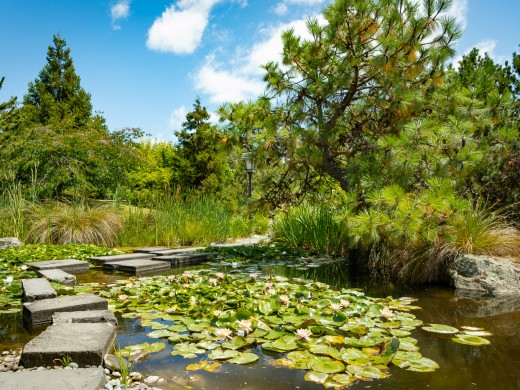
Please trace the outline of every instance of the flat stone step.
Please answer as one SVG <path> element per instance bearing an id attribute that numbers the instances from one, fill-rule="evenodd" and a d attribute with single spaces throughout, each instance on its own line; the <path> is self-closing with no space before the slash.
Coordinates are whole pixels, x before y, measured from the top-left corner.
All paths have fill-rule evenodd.
<path id="1" fill-rule="evenodd" d="M 31 302 L 27 302 L 23 304 L 23 317 L 24 325 L 28 326 L 32 326 L 52 323 L 52 314 L 59 312 L 94 310 L 104 310 L 108 309 L 108 301 L 93 294 L 81 294 L 83 295 L 61 297 L 61 298 L 48 299 Z"/>
<path id="2" fill-rule="evenodd" d="M 76 286 L 76 278 L 75 276 L 60 269 L 50 269 L 48 270 L 42 270 L 37 272 L 39 276 L 42 276 L 51 282 L 55 282 L 63 285 L 72 286 Z"/>
<path id="3" fill-rule="evenodd" d="M 201 247 L 196 247 L 192 248 L 186 248 L 170 249 L 166 249 L 148 252 L 154 254 L 157 256 L 167 256 L 179 254 L 190 253 L 197 251 L 195 250 L 205 249 Z"/>
<path id="4" fill-rule="evenodd" d="M 102 265 L 108 262 L 114 262 L 143 259 L 150 259 L 156 255 L 146 253 L 133 253 L 129 254 L 126 254 L 106 256 L 96 256 L 88 258 L 97 265 Z"/>
<path id="5" fill-rule="evenodd" d="M 116 327 L 107 323 L 66 323 L 50 326 L 38 336 L 27 343 L 22 352 L 21 357 L 21 362 L 25 368 L 29 368 L 43 366 L 55 365 L 55 360 L 68 356 L 81 367 L 88 365 L 93 366 L 98 366 L 102 364 L 104 355 L 110 351 L 116 336 Z"/>
<path id="6" fill-rule="evenodd" d="M 164 256 L 158 256 L 151 259 L 154 261 L 169 261 L 172 267 L 176 267 L 189 264 L 194 264 L 201 263 L 207 260 L 213 254 L 201 252 L 194 252 L 192 253 L 183 253 L 174 255 Z"/>
<path id="7" fill-rule="evenodd" d="M 142 248 L 137 248 L 133 250 L 133 253 L 149 253 L 157 251 L 169 250 L 171 248 L 167 247 L 144 247 Z"/>
<path id="8" fill-rule="evenodd" d="M 89 271 L 89 263 L 86 261 L 82 261 L 74 259 L 64 259 L 62 260 L 54 260 L 37 262 L 27 263 L 28 266 L 38 272 L 43 270 L 58 269 L 71 273 L 85 273 Z"/>
<path id="9" fill-rule="evenodd" d="M 52 316 L 52 322 L 55 326 L 57 324 L 68 323 L 108 323 L 117 326 L 118 322 L 113 312 L 109 310 L 91 310 L 87 311 L 62 312 L 56 313 Z"/>
<path id="10" fill-rule="evenodd" d="M 48 280 L 44 278 L 36 278 L 34 279 L 22 279 L 22 286 L 23 291 L 22 302 L 33 302 L 39 300 L 57 298 L 57 293 L 54 289 L 50 284 Z"/>
<path id="11" fill-rule="evenodd" d="M 145 275 L 153 273 L 157 273 L 171 269 L 171 263 L 168 261 L 153 261 L 149 259 L 145 259 L 143 260 L 131 260 L 116 262 L 108 262 L 103 265 L 104 270 L 116 270 L 129 273 L 136 275 Z"/>
<path id="12" fill-rule="evenodd" d="M 98 389 L 103 389 L 106 383 L 105 371 L 101 368 L 81 368 L 69 370 L 51 370 L 6 372 L 0 373 L 0 389 L 40 389 L 51 388 L 54 390 L 75 390 Z"/>

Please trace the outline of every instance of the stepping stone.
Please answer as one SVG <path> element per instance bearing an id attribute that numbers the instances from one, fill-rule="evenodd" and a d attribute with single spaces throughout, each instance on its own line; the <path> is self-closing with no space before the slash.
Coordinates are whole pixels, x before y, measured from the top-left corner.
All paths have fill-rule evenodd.
<path id="1" fill-rule="evenodd" d="M 144 247 L 142 248 L 137 248 L 133 250 L 133 253 L 149 253 L 153 252 L 167 250 L 171 248 L 165 247 Z"/>
<path id="2" fill-rule="evenodd" d="M 154 254 L 144 253 L 133 253 L 129 254 L 125 254 L 108 256 L 98 256 L 88 258 L 97 265 L 102 265 L 108 262 L 118 262 L 122 261 L 135 260 L 150 259 L 155 256 Z"/>
<path id="3" fill-rule="evenodd" d="M 60 269 L 50 269 L 48 270 L 42 270 L 37 272 L 39 276 L 42 276 L 48 280 L 52 282 L 60 283 L 60 284 L 68 286 L 76 286 L 76 278 L 75 276 L 64 271 Z"/>
<path id="4" fill-rule="evenodd" d="M 170 249 L 166 249 L 155 251 L 148 252 L 154 254 L 157 256 L 167 256 L 179 254 L 195 252 L 196 250 L 203 249 L 205 249 L 201 247 L 197 247 L 193 248 L 186 248 Z"/>
<path id="5" fill-rule="evenodd" d="M 153 261 L 149 259 L 142 260 L 131 260 L 116 262 L 109 262 L 104 264 L 103 269 L 106 270 L 116 270 L 125 272 L 130 273 L 136 275 L 142 275 L 154 273 L 158 273 L 172 269 L 171 268 L 171 263 L 168 261 Z"/>
<path id="6" fill-rule="evenodd" d="M 89 263 L 86 261 L 82 261 L 74 259 L 65 259 L 63 260 L 54 260 L 37 262 L 27 263 L 28 266 L 38 272 L 38 271 L 54 269 L 60 269 L 67 272 L 72 273 L 85 273 L 89 271 Z"/>
<path id="7" fill-rule="evenodd" d="M 104 310 L 108 309 L 108 301 L 93 294 L 81 294 L 83 295 L 71 296 L 67 296 L 59 298 L 41 300 L 33 302 L 27 302 L 23 304 L 23 317 L 24 325 L 32 326 L 52 323 L 52 314 L 59 312 L 94 310 Z"/>
<path id="8" fill-rule="evenodd" d="M 108 353 L 112 347 L 116 336 L 116 327 L 107 323 L 65 323 L 50 326 L 39 335 L 27 343 L 24 348 L 21 355 L 21 362 L 25 368 L 29 368 L 43 366 L 52 366 L 56 365 L 55 360 L 68 356 L 81 367 L 102 365 L 104 355 Z"/>
<path id="9" fill-rule="evenodd" d="M 176 267 L 188 264 L 201 263 L 207 260 L 213 254 L 201 252 L 195 252 L 193 253 L 183 253 L 174 255 L 154 257 L 152 260 L 157 261 L 170 261 L 172 265 Z"/>
<path id="10" fill-rule="evenodd" d="M 109 310 L 91 310 L 87 311 L 83 311 L 65 312 L 55 313 L 52 317 L 52 322 L 55 326 L 57 324 L 68 323 L 108 323 L 117 326 L 118 322 L 113 312 Z"/>
<path id="11" fill-rule="evenodd" d="M 33 302 L 39 300 L 55 298 L 57 297 L 57 293 L 54 289 L 50 284 L 48 280 L 44 278 L 36 278 L 34 279 L 22 279 L 22 286 L 23 291 L 22 302 Z"/>
<path id="12" fill-rule="evenodd" d="M 8 372 L 0 373 L 0 389 L 36 389 L 51 388 L 54 390 L 74 390 L 97 389 L 104 389 L 106 378 L 103 368 L 79 368 L 70 370 L 44 370 Z"/>

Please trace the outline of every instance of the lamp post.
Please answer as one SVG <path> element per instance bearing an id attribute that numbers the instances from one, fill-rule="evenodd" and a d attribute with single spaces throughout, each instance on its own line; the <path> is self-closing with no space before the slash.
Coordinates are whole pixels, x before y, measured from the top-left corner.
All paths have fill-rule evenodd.
<path id="1" fill-rule="evenodd" d="M 253 153 L 251 152 L 246 152 L 242 154 L 242 160 L 245 161 L 246 171 L 248 175 L 248 197 L 252 197 L 252 177 L 253 173 L 255 170 L 255 164 L 253 158 Z"/>

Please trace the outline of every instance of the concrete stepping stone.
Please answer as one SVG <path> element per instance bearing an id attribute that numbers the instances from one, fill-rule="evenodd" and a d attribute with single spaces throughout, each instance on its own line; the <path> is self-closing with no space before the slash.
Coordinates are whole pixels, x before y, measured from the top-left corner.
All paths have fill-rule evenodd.
<path id="1" fill-rule="evenodd" d="M 67 296 L 59 298 L 41 300 L 32 302 L 27 302 L 23 304 L 23 317 L 24 325 L 29 326 L 48 324 L 52 323 L 52 314 L 59 312 L 94 310 L 104 310 L 108 309 L 108 301 L 93 294 L 81 294 L 83 295 L 71 296 Z"/>
<path id="2" fill-rule="evenodd" d="M 135 260 L 150 259 L 155 256 L 154 254 L 144 253 L 133 253 L 129 254 L 126 254 L 106 256 L 96 256 L 88 258 L 97 265 L 102 265 L 109 262 L 118 262 L 122 261 Z"/>
<path id="3" fill-rule="evenodd" d="M 167 261 L 153 261 L 150 259 L 140 259 L 138 260 L 129 260 L 117 262 L 109 262 L 104 264 L 103 267 L 104 270 L 116 270 L 136 275 L 146 275 L 154 273 L 159 273 L 171 269 L 171 262 Z"/>
<path id="4" fill-rule="evenodd" d="M 149 252 L 154 254 L 157 256 L 167 256 L 179 254 L 195 252 L 196 250 L 203 249 L 205 249 L 201 247 L 196 247 L 192 248 L 185 248 L 171 249 L 167 249 Z"/>
<path id="5" fill-rule="evenodd" d="M 74 259 L 64 259 L 62 260 L 54 260 L 37 262 L 27 263 L 28 266 L 38 272 L 43 270 L 58 269 L 71 273 L 85 273 L 89 271 L 89 263 L 86 261 L 82 261 Z"/>
<path id="6" fill-rule="evenodd" d="M 103 368 L 79 368 L 70 370 L 46 370 L 7 372 L 0 373 L 0 388 L 5 389 L 40 389 L 51 388 L 54 390 L 74 390 L 97 389 L 104 389 L 106 382 L 106 376 Z"/>
<path id="7" fill-rule="evenodd" d="M 25 368 L 55 365 L 55 360 L 68 356 L 81 367 L 102 365 L 104 356 L 109 352 L 113 345 L 116 335 L 116 327 L 111 324 L 105 323 L 64 323 L 50 326 L 38 336 L 27 343 L 22 351 L 21 358 L 21 362 Z"/>
<path id="8" fill-rule="evenodd" d="M 118 322 L 113 312 L 109 310 L 91 310 L 87 311 L 61 312 L 52 315 L 52 322 L 55 326 L 57 324 L 68 323 L 108 323 L 117 326 Z"/>
<path id="9" fill-rule="evenodd" d="M 76 286 L 76 278 L 75 276 L 64 271 L 60 269 L 50 269 L 48 270 L 42 270 L 37 272 L 39 276 L 42 276 L 51 282 L 55 282 L 63 285 L 70 286 Z"/>
<path id="10" fill-rule="evenodd" d="M 137 248 L 133 250 L 133 253 L 149 253 L 159 251 L 168 250 L 171 248 L 167 247 L 144 247 L 142 248 Z"/>
<path id="11" fill-rule="evenodd" d="M 57 298 L 57 293 L 54 289 L 50 284 L 48 280 L 44 278 L 36 278 L 34 279 L 22 279 L 22 286 L 23 291 L 22 302 L 33 302 L 39 300 Z"/>
<path id="12" fill-rule="evenodd" d="M 153 258 L 152 261 L 167 261 L 171 262 L 172 266 L 180 266 L 188 264 L 201 263 L 207 260 L 213 254 L 201 252 L 194 252 L 192 253 L 184 253 L 166 256 L 158 256 Z"/>

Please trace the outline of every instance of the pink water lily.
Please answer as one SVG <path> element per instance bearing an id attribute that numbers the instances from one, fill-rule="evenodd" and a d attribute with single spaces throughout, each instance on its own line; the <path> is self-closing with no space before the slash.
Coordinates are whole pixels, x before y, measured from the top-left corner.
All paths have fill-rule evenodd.
<path id="1" fill-rule="evenodd" d="M 350 303 L 351 302 L 345 299 L 341 299 L 340 302 L 341 306 L 343 306 L 345 308 L 349 306 Z"/>
<path id="2" fill-rule="evenodd" d="M 343 306 L 341 304 L 337 303 L 332 303 L 331 305 L 331 309 L 336 312 L 340 310 Z"/>
<path id="3" fill-rule="evenodd" d="M 168 275 L 168 277 L 167 277 L 170 282 L 171 282 L 175 280 L 175 275 Z"/>
<path id="4" fill-rule="evenodd" d="M 215 331 L 215 336 L 219 337 L 219 338 L 224 340 L 227 339 L 231 339 L 233 334 L 232 330 L 231 330 L 227 328 L 217 328 Z"/>
<path id="5" fill-rule="evenodd" d="M 381 314 L 380 315 L 385 318 L 388 319 L 394 316 L 394 313 L 387 307 L 386 307 L 381 310 Z"/>
<path id="6" fill-rule="evenodd" d="M 117 299 L 120 301 L 124 301 L 129 297 L 125 294 L 120 294 L 122 295 L 119 295 Z"/>
<path id="7" fill-rule="evenodd" d="M 312 333 L 309 329 L 303 329 L 299 328 L 301 329 L 297 329 L 296 333 L 298 337 L 308 341 Z"/>
<path id="8" fill-rule="evenodd" d="M 218 281 L 218 280 L 214 278 L 210 278 L 209 281 L 210 284 L 214 286 L 216 286 Z"/>
<path id="9" fill-rule="evenodd" d="M 265 282 L 265 286 L 268 290 L 269 289 L 273 287 L 273 283 L 269 282 L 267 282 L 266 284 Z"/>
<path id="10" fill-rule="evenodd" d="M 221 272 L 220 272 L 216 274 L 216 277 L 219 279 L 221 279 L 225 277 L 225 274 Z"/>
<path id="11" fill-rule="evenodd" d="M 281 303 L 287 305 L 285 306 L 289 306 L 290 302 L 290 298 L 289 297 L 285 295 L 281 295 L 279 299 Z"/>

